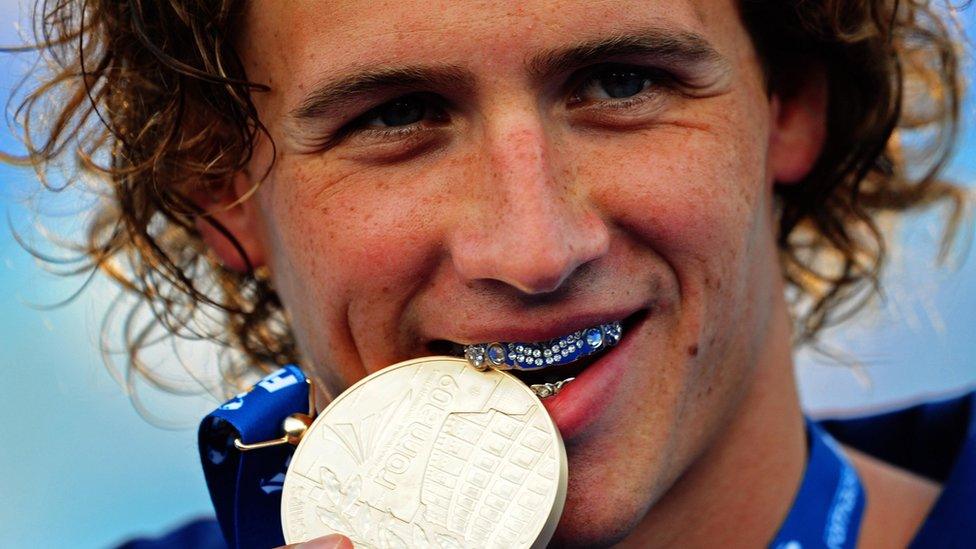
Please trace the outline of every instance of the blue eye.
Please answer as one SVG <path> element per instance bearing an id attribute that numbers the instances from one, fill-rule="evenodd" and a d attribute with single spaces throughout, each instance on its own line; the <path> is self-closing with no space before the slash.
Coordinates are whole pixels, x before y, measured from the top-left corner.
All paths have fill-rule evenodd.
<path id="1" fill-rule="evenodd" d="M 380 107 L 375 118 L 384 125 L 391 127 L 404 126 L 416 123 L 422 121 L 426 116 L 428 108 L 426 103 L 422 98 L 409 96 L 397 99 Z"/>
<path id="2" fill-rule="evenodd" d="M 591 73 L 583 82 L 576 95 L 579 100 L 586 101 L 622 100 L 637 96 L 655 84 L 654 76 L 648 71 L 633 67 L 619 66 L 612 66 Z"/>
<path id="3" fill-rule="evenodd" d="M 441 122 L 445 117 L 445 113 L 438 106 L 435 99 L 425 94 L 411 94 L 394 99 L 371 110 L 360 118 L 362 127 L 375 129 L 390 128 L 402 128 L 426 122 Z"/>
<path id="4" fill-rule="evenodd" d="M 639 93 L 645 89 L 650 83 L 649 79 L 643 75 L 634 71 L 609 71 L 599 77 L 599 82 L 603 91 L 611 98 L 623 98 L 630 97 Z"/>

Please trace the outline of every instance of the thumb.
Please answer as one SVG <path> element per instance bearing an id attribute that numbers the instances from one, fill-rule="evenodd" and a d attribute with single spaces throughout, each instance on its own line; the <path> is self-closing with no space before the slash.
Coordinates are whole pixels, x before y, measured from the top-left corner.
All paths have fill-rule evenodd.
<path id="1" fill-rule="evenodd" d="M 353 549 L 353 545 L 350 539 L 340 534 L 332 534 L 297 544 L 283 546 L 278 549 Z"/>

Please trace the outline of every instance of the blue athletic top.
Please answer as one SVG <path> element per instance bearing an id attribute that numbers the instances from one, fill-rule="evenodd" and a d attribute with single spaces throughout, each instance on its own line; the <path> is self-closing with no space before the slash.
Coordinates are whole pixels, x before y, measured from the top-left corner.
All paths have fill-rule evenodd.
<path id="1" fill-rule="evenodd" d="M 811 438 L 819 435 L 828 446 L 833 446 L 835 440 L 894 465 L 931 479 L 943 485 L 942 493 L 911 544 L 913 548 L 976 547 L 976 391 L 953 399 L 931 402 L 877 415 L 848 419 L 826 419 L 810 425 Z M 186 524 L 159 538 L 132 540 L 120 546 L 127 549 L 208 548 L 224 548 L 228 545 L 215 518 L 202 518 Z M 805 486 L 811 482 L 809 466 L 803 484 L 787 520 L 802 519 L 797 512 L 804 507 Z M 783 544 L 776 542 L 776 546 L 794 548 L 814 546 L 795 542 Z M 816 443 L 811 441 L 811 458 L 816 452 Z M 856 538 L 857 524 L 853 524 L 852 530 Z M 823 547 L 832 545 L 825 541 Z"/>

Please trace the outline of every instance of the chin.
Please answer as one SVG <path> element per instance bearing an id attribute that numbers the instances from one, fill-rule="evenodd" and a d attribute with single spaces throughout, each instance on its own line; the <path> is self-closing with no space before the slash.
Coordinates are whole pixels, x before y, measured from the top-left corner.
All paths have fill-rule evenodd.
<path id="1" fill-rule="evenodd" d="M 581 547 L 591 548 L 596 547 L 609 547 L 625 539 L 641 518 L 639 513 L 628 512 L 627 507 L 619 507 L 601 497 L 597 498 L 589 498 L 584 495 L 578 496 L 571 492 L 567 497 L 566 506 L 556 531 L 548 547 L 568 548 Z"/>
<path id="2" fill-rule="evenodd" d="M 600 452 L 594 452 L 595 456 L 587 458 L 585 451 L 575 452 L 569 449 L 572 453 L 569 459 L 569 481 L 565 506 L 557 529 L 549 547 L 607 547 L 618 543 L 627 537 L 645 515 L 652 502 L 654 490 L 646 489 L 643 482 L 634 477 L 633 463 L 630 471 L 614 471 L 614 460 L 600 461 Z M 587 465 L 574 465 L 574 462 Z"/>

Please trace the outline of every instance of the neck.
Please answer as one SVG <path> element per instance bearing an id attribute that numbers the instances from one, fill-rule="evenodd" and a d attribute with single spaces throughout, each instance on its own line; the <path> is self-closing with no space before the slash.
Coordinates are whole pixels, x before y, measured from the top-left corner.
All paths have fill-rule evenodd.
<path id="1" fill-rule="evenodd" d="M 780 314 L 772 323 L 752 381 L 746 389 L 735 413 L 693 464 L 652 508 L 635 530 L 620 546 L 636 547 L 764 546 L 770 542 L 789 511 L 803 476 L 807 454 L 804 422 L 794 378 L 789 326 L 785 303 L 781 303 Z"/>

